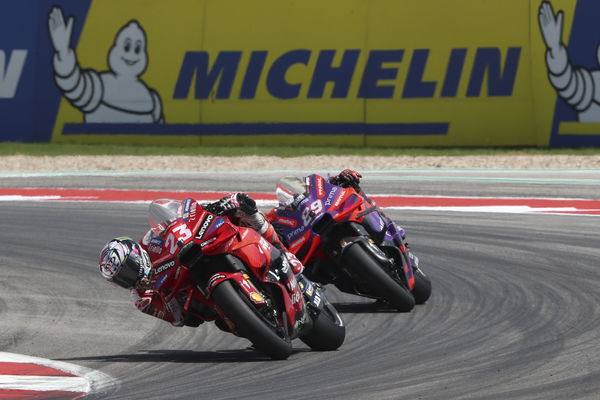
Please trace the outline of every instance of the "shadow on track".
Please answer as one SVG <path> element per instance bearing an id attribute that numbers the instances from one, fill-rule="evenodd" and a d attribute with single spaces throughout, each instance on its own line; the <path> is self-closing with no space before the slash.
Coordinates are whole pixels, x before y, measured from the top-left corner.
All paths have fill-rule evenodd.
<path id="1" fill-rule="evenodd" d="M 81 357 L 63 358 L 58 360 L 67 362 L 74 361 L 124 362 L 124 363 L 133 362 L 164 362 L 187 363 L 223 363 L 256 362 L 273 361 L 270 357 L 251 348 L 241 350 L 200 351 L 184 350 L 153 350 L 145 352 L 129 354 L 103 355 Z M 292 355 L 311 350 L 294 349 Z"/>
<path id="2" fill-rule="evenodd" d="M 361 302 L 356 303 L 352 302 L 338 302 L 332 303 L 338 312 L 343 314 L 346 313 L 355 313 L 359 314 L 366 313 L 395 313 L 393 314 L 403 313 L 388 305 L 379 301 L 375 301 L 371 303 Z"/>

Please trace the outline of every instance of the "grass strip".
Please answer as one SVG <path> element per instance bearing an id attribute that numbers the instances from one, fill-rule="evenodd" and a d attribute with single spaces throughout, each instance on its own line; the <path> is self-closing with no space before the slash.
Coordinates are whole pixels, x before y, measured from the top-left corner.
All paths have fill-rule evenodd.
<path id="1" fill-rule="evenodd" d="M 174 155 L 234 157 L 255 155 L 266 156 L 293 157 L 316 155 L 399 156 L 458 156 L 481 155 L 559 155 L 563 154 L 572 155 L 600 155 L 600 148 L 552 148 L 554 149 L 528 147 L 508 148 L 387 148 L 327 147 L 274 146 L 270 147 L 260 146 L 191 146 L 119 145 L 74 144 L 56 143 L 31 143 L 1 142 L 0 147 L 0 156 L 18 155 L 41 156 L 88 155 Z"/>

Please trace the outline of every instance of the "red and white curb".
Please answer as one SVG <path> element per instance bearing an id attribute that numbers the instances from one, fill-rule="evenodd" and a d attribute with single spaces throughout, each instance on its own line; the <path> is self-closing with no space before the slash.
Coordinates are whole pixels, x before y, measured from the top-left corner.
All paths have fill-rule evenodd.
<path id="1" fill-rule="evenodd" d="M 494 197 L 460 197 L 426 196 L 372 195 L 371 197 L 382 208 L 409 210 L 465 212 L 520 213 L 577 215 L 600 216 L 600 200 L 572 199 Z M 146 203 L 158 198 L 169 198 L 182 199 L 191 197 L 200 201 L 213 201 L 222 197 L 226 192 L 198 192 L 176 191 L 80 189 L 79 189 L 0 188 L 0 201 L 71 201 L 104 202 L 139 202 Z M 249 194 L 262 206 L 273 206 L 277 203 L 275 194 L 271 193 L 258 192 Z"/>
<path id="2" fill-rule="evenodd" d="M 13 353 L 0 352 L 0 399 L 35 399 L 70 400 L 79 399 L 90 394 L 107 394 L 116 390 L 117 385 L 115 380 L 102 372 L 68 363 Z"/>

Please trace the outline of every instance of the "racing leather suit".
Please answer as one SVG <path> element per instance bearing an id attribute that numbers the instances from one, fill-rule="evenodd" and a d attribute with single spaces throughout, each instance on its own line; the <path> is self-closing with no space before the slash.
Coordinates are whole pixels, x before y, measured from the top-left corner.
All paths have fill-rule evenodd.
<path id="1" fill-rule="evenodd" d="M 161 295 L 149 285 L 148 277 L 141 279 L 140 283 L 137 287 L 130 290 L 130 296 L 135 305 L 140 311 L 168 322 L 177 327 L 186 325 L 195 326 L 199 324 L 199 320 L 189 321 L 186 320 L 183 312 L 183 299 L 178 299 L 176 294 L 167 304 L 163 301 Z M 235 224 L 252 228 L 262 235 L 266 240 L 277 248 L 284 254 L 288 261 L 294 274 L 297 275 L 303 271 L 303 264 L 282 244 L 274 227 L 261 212 L 257 211 L 251 214 L 238 211 L 230 220 Z M 148 246 L 155 233 L 150 229 L 143 237 L 139 243 L 144 250 L 148 251 Z"/>

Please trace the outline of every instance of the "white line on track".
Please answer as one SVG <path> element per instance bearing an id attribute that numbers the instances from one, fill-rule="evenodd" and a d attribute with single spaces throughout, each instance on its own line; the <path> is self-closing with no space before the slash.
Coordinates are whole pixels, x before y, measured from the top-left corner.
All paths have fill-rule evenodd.
<path id="1" fill-rule="evenodd" d="M 15 390 L 51 391 L 88 392 L 90 391 L 90 383 L 87 378 L 79 377 L 40 376 L 8 375 L 0 375 L 0 389 Z"/>
<path id="2" fill-rule="evenodd" d="M 0 201 L 35 201 L 56 200 L 60 200 L 62 196 L 34 196 L 12 195 L 7 195 L 5 196 L 0 196 Z"/>

